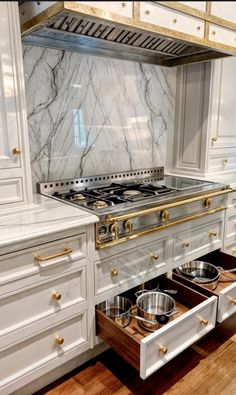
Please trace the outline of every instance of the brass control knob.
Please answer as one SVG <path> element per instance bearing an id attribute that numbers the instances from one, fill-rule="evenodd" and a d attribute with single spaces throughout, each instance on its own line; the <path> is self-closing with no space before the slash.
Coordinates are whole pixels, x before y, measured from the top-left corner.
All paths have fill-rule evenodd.
<path id="1" fill-rule="evenodd" d="M 56 344 L 61 345 L 64 343 L 64 338 L 60 337 L 61 336 L 56 336 L 55 341 Z"/>
<path id="2" fill-rule="evenodd" d="M 19 155 L 23 152 L 22 151 L 19 147 L 15 147 L 15 149 L 14 147 L 12 151 L 13 155 Z"/>
<path id="3" fill-rule="evenodd" d="M 54 291 L 52 293 L 52 298 L 58 301 L 59 300 L 60 300 L 62 296 L 61 293 Z"/>
<path id="4" fill-rule="evenodd" d="M 170 219 L 170 215 L 168 211 L 166 210 L 165 210 L 160 213 L 160 214 L 162 222 L 166 222 Z"/>
<path id="5" fill-rule="evenodd" d="M 131 235 L 133 231 L 133 222 L 130 220 L 126 220 L 124 223 L 124 227 L 127 233 L 129 233 L 129 235 Z"/>
<path id="6" fill-rule="evenodd" d="M 110 232 L 114 235 L 116 240 L 118 239 L 119 233 L 119 227 L 117 223 L 112 223 L 114 224 L 111 224 L 109 228 Z"/>
<path id="7" fill-rule="evenodd" d="M 118 270 L 115 269 L 111 271 L 111 276 L 113 277 L 117 277 L 119 273 Z"/>
<path id="8" fill-rule="evenodd" d="M 165 354 L 169 351 L 168 350 L 165 346 L 160 345 L 159 348 L 160 353 Z"/>
<path id="9" fill-rule="evenodd" d="M 212 198 L 208 198 L 204 200 L 204 204 L 205 208 L 206 208 L 210 209 L 212 200 L 210 199 Z"/>

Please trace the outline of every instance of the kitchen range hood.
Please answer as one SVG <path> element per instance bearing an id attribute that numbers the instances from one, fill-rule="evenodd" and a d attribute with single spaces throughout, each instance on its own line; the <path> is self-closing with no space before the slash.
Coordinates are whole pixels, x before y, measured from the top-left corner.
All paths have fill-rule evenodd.
<path id="1" fill-rule="evenodd" d="M 186 35 L 185 39 L 176 38 L 176 34 L 167 29 L 163 29 L 164 33 L 158 33 L 151 27 L 154 25 L 144 24 L 134 15 L 141 2 L 129 2 L 134 4 L 133 18 L 123 17 L 114 13 L 96 8 L 83 2 L 37 2 L 19 1 L 22 38 L 23 43 L 89 54 L 112 57 L 140 62 L 157 64 L 165 66 L 174 66 L 219 58 L 231 54 L 220 50 L 190 42 L 191 36 Z M 182 34 L 177 32 L 177 36 L 185 36 Z"/>

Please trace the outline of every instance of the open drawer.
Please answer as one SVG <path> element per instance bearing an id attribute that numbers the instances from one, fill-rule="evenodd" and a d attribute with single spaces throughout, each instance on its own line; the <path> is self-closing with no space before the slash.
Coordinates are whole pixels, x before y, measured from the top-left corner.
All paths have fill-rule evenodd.
<path id="1" fill-rule="evenodd" d="M 210 297 L 214 295 L 218 297 L 217 320 L 218 322 L 222 322 L 236 312 L 236 272 L 232 273 L 222 273 L 217 288 L 213 291 L 206 289 L 203 285 L 197 284 L 188 279 L 177 274 L 173 272 L 173 278 L 189 287 Z M 217 250 L 202 257 L 197 260 L 208 262 L 214 265 L 222 267 L 225 270 L 236 268 L 236 257 L 227 254 Z"/>
<path id="2" fill-rule="evenodd" d="M 209 298 L 172 279 L 164 277 L 159 282 L 162 289 L 174 289 L 178 291 L 174 298 L 176 302 L 176 308 L 178 312 L 168 323 L 152 333 L 149 332 L 139 326 L 137 320 L 132 318 L 130 324 L 124 328 L 117 324 L 100 310 L 96 309 L 96 314 L 97 334 L 134 367 L 140 372 L 140 378 L 145 379 L 181 352 L 199 339 L 215 327 L 217 300 L 215 296 Z"/>

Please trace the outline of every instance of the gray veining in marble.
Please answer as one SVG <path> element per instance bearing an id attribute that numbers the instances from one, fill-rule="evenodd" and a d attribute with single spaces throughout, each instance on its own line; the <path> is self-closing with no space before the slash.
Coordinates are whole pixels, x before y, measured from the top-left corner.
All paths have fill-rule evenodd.
<path id="1" fill-rule="evenodd" d="M 173 134 L 176 75 L 176 69 L 162 68 L 158 66 L 92 56 L 31 46 L 23 46 L 28 118 L 33 182 L 33 186 L 39 181 L 53 180 L 160 166 L 165 165 L 167 152 L 167 134 Z"/>

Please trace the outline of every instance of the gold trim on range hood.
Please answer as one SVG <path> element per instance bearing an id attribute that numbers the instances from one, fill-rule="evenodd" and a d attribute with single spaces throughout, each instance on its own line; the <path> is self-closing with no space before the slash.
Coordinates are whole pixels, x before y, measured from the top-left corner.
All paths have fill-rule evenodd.
<path id="1" fill-rule="evenodd" d="M 218 58 L 229 55 L 229 53 L 221 52 L 207 47 L 207 41 L 196 37 L 157 26 L 149 25 L 147 31 L 147 24 L 142 23 L 139 19 L 139 2 L 134 2 L 134 14 L 133 18 L 125 17 L 76 2 L 64 2 L 60 1 L 50 6 L 34 16 L 21 25 L 22 43 L 29 44 L 83 53 L 117 58 L 147 63 L 151 63 L 170 67 L 178 65 L 199 62 Z M 23 2 L 20 2 L 20 15 L 22 5 L 29 8 L 31 2 Z"/>

